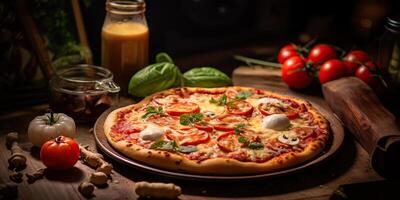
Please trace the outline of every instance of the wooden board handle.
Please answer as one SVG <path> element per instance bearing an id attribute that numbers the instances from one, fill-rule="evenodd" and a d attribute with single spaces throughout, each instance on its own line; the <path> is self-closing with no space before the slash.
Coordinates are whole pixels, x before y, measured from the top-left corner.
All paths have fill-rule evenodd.
<path id="1" fill-rule="evenodd" d="M 400 175 L 400 132 L 396 122 L 396 118 L 384 107 L 370 87 L 360 80 L 354 77 L 348 77 L 324 84 L 322 88 L 325 100 L 336 114 L 371 156 L 371 163 L 375 170 L 382 175 L 387 176 Z M 397 166 L 397 170 L 393 170 L 393 166 Z"/>

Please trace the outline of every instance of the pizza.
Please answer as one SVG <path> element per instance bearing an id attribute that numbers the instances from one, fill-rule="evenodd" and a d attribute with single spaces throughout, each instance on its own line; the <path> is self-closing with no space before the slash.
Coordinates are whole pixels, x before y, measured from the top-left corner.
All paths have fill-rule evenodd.
<path id="1" fill-rule="evenodd" d="M 235 86 L 237 87 L 209 88 L 175 88 L 160 92 L 147 97 L 138 103 L 114 110 L 108 115 L 104 124 L 104 129 L 108 142 L 119 152 L 137 161 L 163 169 L 198 174 L 223 175 L 238 175 L 264 173 L 285 169 L 305 162 L 319 155 L 327 144 L 330 133 L 328 121 L 307 101 L 253 88 Z"/>

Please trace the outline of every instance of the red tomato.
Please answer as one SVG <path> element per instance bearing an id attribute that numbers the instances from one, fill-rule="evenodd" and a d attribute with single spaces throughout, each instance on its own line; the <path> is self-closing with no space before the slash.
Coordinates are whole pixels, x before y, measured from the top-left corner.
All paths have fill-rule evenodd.
<path id="1" fill-rule="evenodd" d="M 351 51 L 346 55 L 344 59 L 344 63 L 347 69 L 347 73 L 349 76 L 353 76 L 360 65 L 366 62 L 369 62 L 370 60 L 370 59 L 367 53 L 363 51 L 357 50 L 353 51 Z"/>
<path id="2" fill-rule="evenodd" d="M 206 124 L 200 124 L 198 123 L 194 125 L 194 127 L 200 130 L 203 130 L 207 132 L 211 132 L 213 131 L 213 127 L 210 126 Z"/>
<path id="3" fill-rule="evenodd" d="M 295 56 L 300 56 L 298 52 L 297 53 L 297 49 L 298 47 L 294 44 L 289 44 L 280 49 L 280 50 L 278 54 L 278 62 L 282 64 L 289 58 Z"/>
<path id="4" fill-rule="evenodd" d="M 281 70 L 282 78 L 285 83 L 291 88 L 298 89 L 303 89 L 307 87 L 312 83 L 313 77 L 313 73 L 311 72 L 307 72 L 306 69 L 306 64 L 302 58 L 298 56 L 297 56 L 287 59 L 283 64 Z"/>
<path id="5" fill-rule="evenodd" d="M 295 119 L 299 117 L 299 114 L 294 109 L 290 108 L 284 108 L 277 105 L 271 104 L 264 104 L 262 103 L 258 105 L 258 109 L 263 115 L 267 116 L 273 114 L 279 114 L 283 113 L 286 114 L 289 119 Z"/>
<path id="6" fill-rule="evenodd" d="M 183 131 L 176 131 L 172 132 L 170 131 L 166 133 L 166 136 L 168 139 L 177 141 L 180 145 L 195 145 L 207 142 L 211 139 L 210 138 L 209 134 L 205 131 L 192 128 L 192 129 L 187 130 Z"/>
<path id="7" fill-rule="evenodd" d="M 326 62 L 321 66 L 319 74 L 319 80 L 321 84 L 344 77 L 347 73 L 346 67 L 341 60 L 333 59 Z"/>
<path id="8" fill-rule="evenodd" d="M 217 144 L 219 148 L 223 151 L 227 152 L 231 152 L 236 150 L 240 148 L 241 145 L 240 144 L 238 141 L 239 136 L 235 134 L 234 135 L 234 131 L 232 131 L 224 133 L 217 138 Z"/>
<path id="9" fill-rule="evenodd" d="M 42 145 L 40 153 L 40 158 L 45 166 L 50 169 L 60 170 L 64 170 L 73 167 L 79 158 L 80 152 L 78 144 L 72 139 L 68 137 L 63 136 L 59 136 L 53 140 L 48 141 Z"/>
<path id="10" fill-rule="evenodd" d="M 244 115 L 246 116 L 252 114 L 253 110 L 253 106 L 249 103 L 246 101 L 235 101 L 228 105 L 227 104 L 227 109 L 230 114 L 239 115 Z"/>
<path id="11" fill-rule="evenodd" d="M 197 104 L 189 102 L 183 102 L 179 103 L 172 103 L 166 106 L 166 111 L 169 115 L 174 116 L 179 116 L 183 114 L 196 113 L 198 113 L 200 110 L 199 106 Z"/>
<path id="12" fill-rule="evenodd" d="M 370 58 L 366 52 L 359 50 L 353 50 L 355 51 L 351 51 L 345 56 L 344 60 L 347 61 L 360 64 L 370 61 Z"/>
<path id="13" fill-rule="evenodd" d="M 318 66 L 331 59 L 335 59 L 337 55 L 335 50 L 332 46 L 324 44 L 318 44 L 312 48 L 308 56 L 308 62 L 312 62 L 313 64 L 313 66 Z"/>
<path id="14" fill-rule="evenodd" d="M 215 129 L 221 131 L 233 131 L 235 126 L 237 126 L 237 125 L 245 122 L 246 120 L 242 117 L 235 115 L 227 115 L 220 117 L 217 122 L 214 126 Z"/>
<path id="15" fill-rule="evenodd" d="M 378 67 L 377 64 L 371 61 L 367 61 L 369 62 L 364 63 L 364 66 L 368 67 L 368 69 L 372 72 L 376 72 Z"/>
<path id="16" fill-rule="evenodd" d="M 362 66 L 358 68 L 355 74 L 356 76 L 357 77 L 366 83 L 370 85 L 370 83 L 371 85 L 374 79 L 373 75 L 370 71 L 369 68 L 365 66 Z"/>

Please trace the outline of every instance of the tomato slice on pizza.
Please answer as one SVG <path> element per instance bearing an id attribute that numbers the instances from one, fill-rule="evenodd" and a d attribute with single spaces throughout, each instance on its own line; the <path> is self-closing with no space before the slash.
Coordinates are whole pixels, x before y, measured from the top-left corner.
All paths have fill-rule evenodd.
<path id="1" fill-rule="evenodd" d="M 200 112 L 200 108 L 196 103 L 188 102 L 179 102 L 177 103 L 172 103 L 167 105 L 165 109 L 168 114 L 172 116 L 179 116 L 185 114 L 196 113 Z"/>
<path id="2" fill-rule="evenodd" d="M 228 103 L 227 108 L 227 109 L 230 114 L 237 115 L 242 115 L 247 116 L 252 114 L 253 110 L 254 109 L 252 105 L 246 101 L 232 101 Z"/>
<path id="3" fill-rule="evenodd" d="M 210 140 L 210 136 L 209 135 L 206 131 L 193 128 L 186 130 L 172 130 L 167 132 L 166 135 L 168 139 L 176 141 L 179 145 L 195 145 L 208 142 Z"/>

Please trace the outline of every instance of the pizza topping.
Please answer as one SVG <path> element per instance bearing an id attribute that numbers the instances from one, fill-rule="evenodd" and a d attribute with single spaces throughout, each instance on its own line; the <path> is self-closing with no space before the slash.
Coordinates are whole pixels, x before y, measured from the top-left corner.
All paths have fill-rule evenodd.
<path id="1" fill-rule="evenodd" d="M 197 147 L 193 145 L 188 145 L 190 146 L 180 146 L 178 149 L 179 152 L 184 153 L 189 153 L 198 151 L 198 148 Z"/>
<path id="2" fill-rule="evenodd" d="M 207 117 L 211 118 L 215 118 L 216 114 L 215 112 L 211 111 L 204 111 L 203 114 Z"/>
<path id="3" fill-rule="evenodd" d="M 237 125 L 234 127 L 234 132 L 237 134 L 242 133 L 244 130 L 245 124 L 241 123 Z"/>
<path id="4" fill-rule="evenodd" d="M 228 95 L 224 94 L 218 99 L 211 98 L 209 102 L 213 104 L 215 104 L 221 106 L 226 105 L 227 103 L 227 96 Z"/>
<path id="5" fill-rule="evenodd" d="M 200 122 L 203 118 L 204 117 L 203 114 L 199 113 L 194 113 L 196 114 L 185 114 L 181 115 L 179 120 L 180 122 L 180 124 L 187 126 L 193 124 L 197 122 Z"/>
<path id="6" fill-rule="evenodd" d="M 282 142 L 283 143 L 291 145 L 295 145 L 299 144 L 300 141 L 298 137 L 293 135 L 285 134 L 280 134 L 282 135 L 278 136 L 278 141 Z"/>
<path id="7" fill-rule="evenodd" d="M 162 137 L 163 136 L 165 131 L 162 129 L 158 127 L 153 125 L 149 125 L 148 127 L 143 130 L 139 133 L 139 137 L 144 140 L 147 140 L 154 141 Z"/>
<path id="8" fill-rule="evenodd" d="M 209 134 L 205 131 L 192 128 L 193 129 L 185 130 L 183 132 L 183 130 L 167 132 L 166 136 L 168 139 L 177 141 L 179 144 L 180 145 L 195 145 L 208 142 L 210 139 L 210 138 Z"/>
<path id="9" fill-rule="evenodd" d="M 274 114 L 281 114 L 281 113 L 285 114 L 288 118 L 292 120 L 298 118 L 299 116 L 297 110 L 280 102 L 281 103 L 268 103 L 266 104 L 262 103 L 258 105 L 258 109 L 262 114 L 266 116 Z"/>
<path id="10" fill-rule="evenodd" d="M 209 126 L 208 124 L 204 122 L 199 122 L 201 123 L 197 123 L 193 126 L 196 128 L 200 130 L 203 130 L 207 132 L 211 132 L 213 131 L 213 127 Z"/>
<path id="11" fill-rule="evenodd" d="M 237 94 L 236 95 L 234 98 L 234 99 L 239 100 L 244 100 L 253 95 L 253 93 L 249 91 L 242 91 Z"/>
<path id="12" fill-rule="evenodd" d="M 312 137 L 316 137 L 317 135 L 314 128 L 308 127 L 297 127 L 293 129 L 299 137 L 304 139 Z"/>
<path id="13" fill-rule="evenodd" d="M 284 130 L 290 126 L 290 122 L 288 117 L 284 114 L 273 114 L 268 116 L 267 116 L 262 119 L 262 127 L 268 129 L 273 129 L 279 131 L 280 131 Z"/>
<path id="14" fill-rule="evenodd" d="M 223 116 L 210 122 L 211 123 L 213 124 L 215 129 L 221 131 L 234 131 L 235 126 L 236 126 L 239 124 L 245 124 L 246 120 L 243 117 L 235 115 L 225 115 Z"/>
<path id="15" fill-rule="evenodd" d="M 153 98 L 156 103 L 160 105 L 164 105 L 172 103 L 177 103 L 183 100 L 182 99 L 180 96 L 176 95 L 169 95 L 163 98 Z"/>
<path id="16" fill-rule="evenodd" d="M 242 136 L 238 138 L 238 142 L 244 144 L 244 146 L 250 149 L 257 150 L 263 149 L 264 147 L 264 146 L 261 142 L 257 141 L 250 141 L 246 138 Z"/>
<path id="17" fill-rule="evenodd" d="M 143 119 L 151 115 L 158 115 L 163 114 L 163 109 L 162 107 L 158 107 L 158 108 L 152 106 L 148 106 L 146 109 L 146 113 L 142 116 Z"/>
<path id="18" fill-rule="evenodd" d="M 281 104 L 283 103 L 279 100 L 275 98 L 265 97 L 263 98 L 262 98 L 257 101 L 259 105 L 260 104 Z"/>
<path id="19" fill-rule="evenodd" d="M 217 144 L 220 149 L 225 152 L 231 152 L 240 149 L 241 144 L 238 142 L 238 138 L 239 136 L 235 134 L 232 134 L 235 132 L 231 131 L 229 132 L 227 132 L 219 136 L 217 140 Z"/>
<path id="20" fill-rule="evenodd" d="M 169 151 L 176 151 L 178 147 L 175 141 L 170 141 L 158 140 L 154 142 L 150 147 L 150 149 L 164 150 Z"/>
<path id="21" fill-rule="evenodd" d="M 249 103 L 246 101 L 241 100 L 239 101 L 234 101 L 228 102 L 227 107 L 227 109 L 230 114 L 237 115 L 244 115 L 246 116 L 252 114 L 253 110 L 253 106 Z"/>
<path id="22" fill-rule="evenodd" d="M 188 102 L 179 102 L 181 103 L 176 103 L 168 104 L 166 107 L 166 111 L 169 115 L 174 116 L 180 116 L 184 114 L 196 113 L 200 112 L 200 108 L 196 103 Z"/>

